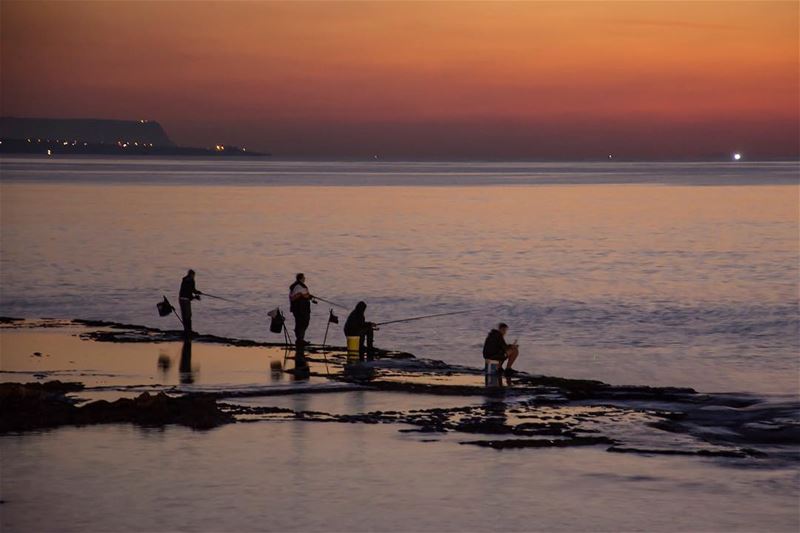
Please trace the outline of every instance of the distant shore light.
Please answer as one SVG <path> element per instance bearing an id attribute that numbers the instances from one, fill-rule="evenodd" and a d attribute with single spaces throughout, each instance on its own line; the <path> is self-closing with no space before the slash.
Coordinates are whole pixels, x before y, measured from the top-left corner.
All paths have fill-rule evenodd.
<path id="1" fill-rule="evenodd" d="M 737 161 L 741 160 L 742 156 L 740 152 L 739 154 L 738 152 L 733 154 L 733 158 L 736 162 Z"/>

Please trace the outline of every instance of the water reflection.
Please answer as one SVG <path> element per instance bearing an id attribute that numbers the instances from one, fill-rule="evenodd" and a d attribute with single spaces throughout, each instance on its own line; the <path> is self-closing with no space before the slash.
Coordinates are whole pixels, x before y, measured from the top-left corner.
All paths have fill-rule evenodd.
<path id="1" fill-rule="evenodd" d="M 304 348 L 306 344 L 299 342 L 295 346 L 295 351 L 294 358 L 295 364 L 293 372 L 293 376 L 296 381 L 309 379 L 310 375 L 310 370 L 308 362 L 306 358 Z"/>
<path id="2" fill-rule="evenodd" d="M 507 417 L 506 410 L 507 406 L 505 402 L 494 399 L 487 399 L 484 403 L 484 410 L 487 421 L 491 421 L 492 424 L 505 424 L 507 421 Z"/>
<path id="3" fill-rule="evenodd" d="M 192 367 L 192 341 L 188 339 L 183 342 L 179 367 L 180 377 L 180 384 L 192 384 L 195 382 L 196 372 Z"/>
<path id="4" fill-rule="evenodd" d="M 283 363 L 279 360 L 270 360 L 270 373 L 272 381 L 282 381 L 284 373 L 283 370 Z"/>
<path id="5" fill-rule="evenodd" d="M 169 371 L 172 365 L 172 361 L 170 357 L 166 351 L 162 349 L 159 351 L 159 355 L 157 361 L 157 367 L 160 372 L 161 378 L 162 381 L 166 382 Z"/>

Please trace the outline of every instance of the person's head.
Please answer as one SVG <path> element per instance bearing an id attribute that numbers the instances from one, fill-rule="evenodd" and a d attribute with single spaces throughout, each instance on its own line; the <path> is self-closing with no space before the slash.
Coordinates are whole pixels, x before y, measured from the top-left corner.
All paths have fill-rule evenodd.
<path id="1" fill-rule="evenodd" d="M 296 276 L 296 281 L 302 283 L 304 283 L 305 279 L 305 277 L 304 273 L 297 273 Z"/>
<path id="2" fill-rule="evenodd" d="M 499 323 L 497 328 L 501 335 L 505 336 L 508 330 L 508 326 L 506 323 L 500 322 L 502 323 Z"/>
<path id="3" fill-rule="evenodd" d="M 363 301 L 359 301 L 354 310 L 362 314 L 364 313 L 367 307 L 367 304 Z"/>
<path id="4" fill-rule="evenodd" d="M 191 269 L 190 268 L 187 272 L 187 275 L 188 277 L 193 279 L 195 276 L 195 271 Z"/>

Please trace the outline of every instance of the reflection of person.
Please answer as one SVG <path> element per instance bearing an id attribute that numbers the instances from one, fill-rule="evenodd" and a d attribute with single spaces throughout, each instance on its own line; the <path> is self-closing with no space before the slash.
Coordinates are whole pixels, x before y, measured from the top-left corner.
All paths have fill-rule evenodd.
<path id="1" fill-rule="evenodd" d="M 371 322 L 366 321 L 365 312 L 367 305 L 364 301 L 360 301 L 348 317 L 344 327 L 345 336 L 350 337 L 359 336 L 359 359 L 363 360 L 366 354 L 367 360 L 373 360 L 373 343 L 375 324 Z"/>
<path id="2" fill-rule="evenodd" d="M 503 401 L 499 401 L 495 399 L 487 399 L 483 405 L 486 419 L 491 421 L 492 423 L 506 425 L 508 421 L 508 418 L 506 412 L 507 405 Z M 501 387 L 502 385 L 502 379 L 501 381 Z"/>
<path id="3" fill-rule="evenodd" d="M 490 331 L 485 341 L 483 349 L 483 355 L 484 359 L 498 361 L 501 371 L 503 362 L 507 361 L 505 370 L 503 371 L 506 376 L 516 375 L 516 371 L 511 368 L 520 353 L 516 343 L 510 345 L 506 343 L 505 336 L 508 330 L 508 325 L 504 323 L 500 323 L 497 328 Z"/>
<path id="4" fill-rule="evenodd" d="M 194 375 L 192 369 L 192 344 L 190 339 L 184 340 L 181 352 L 181 357 L 179 366 L 180 378 L 180 382 L 183 384 L 190 384 L 194 383 Z"/>
<path id="5" fill-rule="evenodd" d="M 296 274 L 296 280 L 290 287 L 289 300 L 290 298 L 290 310 L 294 316 L 295 320 L 295 334 L 297 345 L 305 343 L 305 333 L 310 321 L 312 296 L 305 284 L 305 277 L 303 273 Z"/>
<path id="6" fill-rule="evenodd" d="M 192 332 L 192 314 L 191 301 L 195 299 L 199 300 L 202 292 L 196 289 L 195 282 L 195 272 L 191 269 L 189 269 L 186 276 L 182 278 L 179 293 L 179 302 L 180 306 L 185 338 L 191 338 Z"/>

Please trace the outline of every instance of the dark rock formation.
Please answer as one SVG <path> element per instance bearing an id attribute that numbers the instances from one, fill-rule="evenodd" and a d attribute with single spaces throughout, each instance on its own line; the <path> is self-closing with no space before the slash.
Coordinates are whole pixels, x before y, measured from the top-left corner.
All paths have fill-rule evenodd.
<path id="1" fill-rule="evenodd" d="M 590 446 L 602 444 L 614 444 L 614 441 L 605 437 L 574 437 L 566 439 L 518 439 L 464 441 L 459 444 L 466 444 L 492 448 L 498 450 L 508 449 L 537 448 L 570 447 L 575 446 Z"/>
<path id="2" fill-rule="evenodd" d="M 146 392 L 133 399 L 124 398 L 111 402 L 100 400 L 78 407 L 71 398 L 66 397 L 66 393 L 83 390 L 83 384 L 53 381 L 44 383 L 0 383 L 0 433 L 23 431 L 67 425 L 79 425 L 130 422 L 146 426 L 162 426 L 168 424 L 179 424 L 198 429 L 206 429 L 235 421 L 233 415 L 221 411 L 213 398 L 201 396 L 170 397 L 162 392 L 152 395 Z"/>

